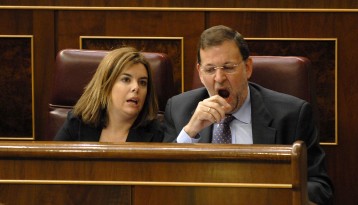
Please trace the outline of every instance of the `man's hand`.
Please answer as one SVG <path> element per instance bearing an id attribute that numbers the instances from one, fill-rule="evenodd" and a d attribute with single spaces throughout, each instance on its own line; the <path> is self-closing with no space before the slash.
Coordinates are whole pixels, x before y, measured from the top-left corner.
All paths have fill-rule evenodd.
<path id="1" fill-rule="evenodd" d="M 210 125 L 214 123 L 219 122 L 223 119 L 225 118 L 225 114 L 231 111 L 232 109 L 231 105 L 229 103 L 228 104 L 224 98 L 219 96 L 220 95 L 216 95 L 199 102 L 199 103 L 195 111 L 188 124 L 184 127 L 184 131 L 192 138 L 196 136 L 201 130 Z"/>

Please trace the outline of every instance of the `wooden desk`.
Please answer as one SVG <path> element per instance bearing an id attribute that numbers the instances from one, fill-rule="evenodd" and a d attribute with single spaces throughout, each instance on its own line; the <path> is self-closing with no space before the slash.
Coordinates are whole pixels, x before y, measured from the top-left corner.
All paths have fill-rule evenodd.
<path id="1" fill-rule="evenodd" d="M 112 204 L 151 205 L 172 204 L 176 205 L 209 204 L 249 204 L 262 205 L 272 204 L 276 205 L 301 204 L 307 200 L 307 184 L 306 151 L 304 144 L 298 142 L 290 146 L 264 145 L 224 145 L 202 144 L 129 143 L 121 144 L 90 143 L 78 142 L 72 143 L 66 142 L 0 142 L 0 204 L 52 204 Z"/>

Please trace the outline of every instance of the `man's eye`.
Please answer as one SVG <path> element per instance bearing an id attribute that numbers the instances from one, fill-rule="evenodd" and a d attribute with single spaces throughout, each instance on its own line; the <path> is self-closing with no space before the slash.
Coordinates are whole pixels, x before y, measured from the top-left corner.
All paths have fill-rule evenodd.
<path id="1" fill-rule="evenodd" d="M 238 66 L 235 65 L 227 65 L 223 66 L 223 71 L 224 71 L 228 73 L 232 73 L 236 71 L 236 67 Z"/>
<path id="2" fill-rule="evenodd" d="M 223 65 L 223 70 L 230 70 L 234 69 L 234 66 L 230 65 L 225 65 L 224 67 Z"/>
<path id="3" fill-rule="evenodd" d="M 215 71 L 215 67 L 205 67 L 204 71 L 205 69 L 205 72 L 207 72 L 211 73 Z"/>

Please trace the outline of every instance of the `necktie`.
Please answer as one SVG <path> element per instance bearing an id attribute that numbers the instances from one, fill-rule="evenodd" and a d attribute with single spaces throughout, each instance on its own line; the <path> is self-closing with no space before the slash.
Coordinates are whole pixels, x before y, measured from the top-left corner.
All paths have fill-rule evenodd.
<path id="1" fill-rule="evenodd" d="M 229 124 L 230 124 L 231 121 L 235 119 L 235 117 L 231 115 L 228 116 L 220 122 L 215 125 L 214 124 L 214 129 L 213 134 L 212 143 L 222 143 L 227 144 L 232 143 L 232 138 Z"/>

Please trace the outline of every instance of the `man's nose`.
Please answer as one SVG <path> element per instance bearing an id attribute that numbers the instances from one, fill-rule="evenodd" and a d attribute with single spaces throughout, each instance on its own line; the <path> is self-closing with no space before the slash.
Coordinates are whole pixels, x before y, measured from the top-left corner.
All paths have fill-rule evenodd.
<path id="1" fill-rule="evenodd" d="M 218 82 L 222 82 L 226 80 L 227 79 L 226 76 L 225 72 L 220 68 L 217 68 L 214 75 L 215 75 L 214 80 Z"/>

